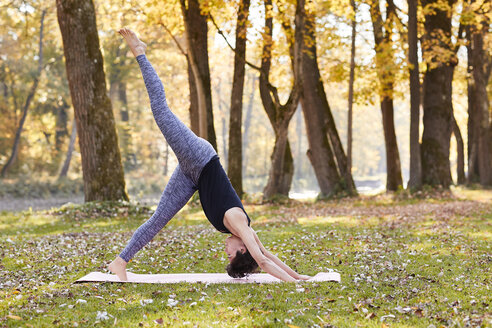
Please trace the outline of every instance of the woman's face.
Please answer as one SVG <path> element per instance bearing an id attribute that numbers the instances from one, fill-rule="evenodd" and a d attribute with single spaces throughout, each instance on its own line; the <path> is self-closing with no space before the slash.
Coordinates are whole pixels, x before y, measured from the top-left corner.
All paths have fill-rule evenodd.
<path id="1" fill-rule="evenodd" d="M 236 236 L 232 235 L 230 237 L 226 238 L 225 243 L 225 251 L 227 255 L 229 261 L 230 263 L 235 256 L 238 250 L 242 253 L 246 253 L 246 248 L 244 244 L 240 238 Z"/>

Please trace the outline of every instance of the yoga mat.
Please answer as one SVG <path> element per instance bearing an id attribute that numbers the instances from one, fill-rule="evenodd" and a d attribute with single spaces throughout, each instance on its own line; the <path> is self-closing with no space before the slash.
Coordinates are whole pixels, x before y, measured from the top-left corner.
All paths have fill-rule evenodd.
<path id="1" fill-rule="evenodd" d="M 199 282 L 204 283 L 269 283 L 282 282 L 282 281 L 268 274 L 264 273 L 251 274 L 245 278 L 232 278 L 226 273 L 190 273 L 168 274 L 136 274 L 129 272 L 127 272 L 128 281 L 121 281 L 116 275 L 97 272 L 92 272 L 74 282 L 76 283 L 93 282 L 102 282 L 147 283 L 161 283 L 165 284 L 170 283 L 179 283 L 184 282 L 195 283 Z M 312 278 L 306 281 L 311 282 L 318 282 L 329 281 L 340 282 L 340 274 L 335 272 L 322 272 L 317 274 Z"/>

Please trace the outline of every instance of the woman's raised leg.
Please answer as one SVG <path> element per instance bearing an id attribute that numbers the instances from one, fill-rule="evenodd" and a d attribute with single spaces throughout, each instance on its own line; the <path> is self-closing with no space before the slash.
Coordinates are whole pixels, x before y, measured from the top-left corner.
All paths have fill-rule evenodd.
<path id="1" fill-rule="evenodd" d="M 197 184 L 199 173 L 203 167 L 216 153 L 212 146 L 205 140 L 196 136 L 191 130 L 172 113 L 167 103 L 163 85 L 155 70 L 147 58 L 142 43 L 133 32 L 127 29 L 122 29 L 120 32 L 128 43 L 133 52 L 140 67 L 145 84 L 150 100 L 151 107 L 155 121 L 172 149 L 176 155 L 183 171 Z"/>

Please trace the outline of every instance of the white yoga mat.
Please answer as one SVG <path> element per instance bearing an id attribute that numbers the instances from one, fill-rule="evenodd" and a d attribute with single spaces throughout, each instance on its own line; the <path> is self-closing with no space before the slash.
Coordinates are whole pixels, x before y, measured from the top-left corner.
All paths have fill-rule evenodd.
<path id="1" fill-rule="evenodd" d="M 161 283 L 165 284 L 170 283 L 179 283 L 183 282 L 194 283 L 267 283 L 283 282 L 281 280 L 265 273 L 252 274 L 244 278 L 232 278 L 225 273 L 191 273 L 169 274 L 136 274 L 129 272 L 127 272 L 128 281 L 121 281 L 116 275 L 97 272 L 92 272 L 74 282 L 76 283 L 93 282 L 117 282 L 140 283 Z M 329 281 L 340 282 L 340 274 L 335 272 L 322 272 L 317 274 L 312 278 L 306 281 L 311 282 L 318 282 Z"/>

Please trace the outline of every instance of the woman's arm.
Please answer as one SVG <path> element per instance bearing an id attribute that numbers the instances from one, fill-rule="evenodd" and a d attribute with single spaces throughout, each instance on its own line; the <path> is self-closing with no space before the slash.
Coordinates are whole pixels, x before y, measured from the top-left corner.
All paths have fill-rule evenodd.
<path id="1" fill-rule="evenodd" d="M 289 274 L 289 275 L 295 279 L 300 280 L 298 279 L 306 280 L 312 277 L 305 275 L 301 275 L 296 272 L 293 270 L 287 265 L 281 261 L 278 257 L 271 253 L 267 250 L 265 248 L 258 237 L 256 233 L 253 229 L 251 229 L 253 232 L 254 238 L 260 249 L 263 254 L 279 267 Z"/>
<path id="2" fill-rule="evenodd" d="M 280 267 L 273 261 L 262 253 L 255 239 L 254 235 L 254 231 L 251 229 L 245 229 L 241 231 L 239 236 L 252 256 L 258 264 L 261 269 L 275 277 L 280 279 L 284 281 L 296 281 L 296 279 L 289 274 L 281 267 Z"/>

